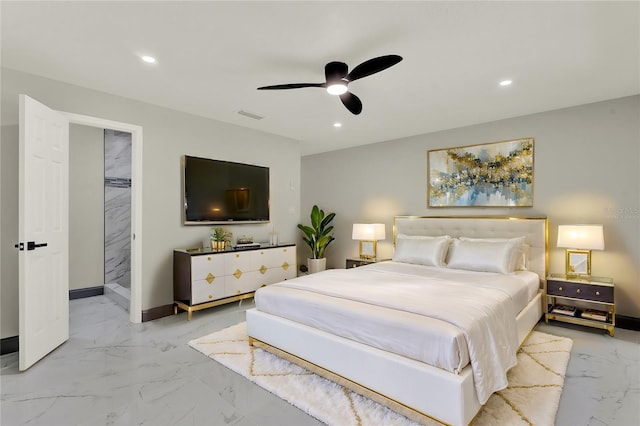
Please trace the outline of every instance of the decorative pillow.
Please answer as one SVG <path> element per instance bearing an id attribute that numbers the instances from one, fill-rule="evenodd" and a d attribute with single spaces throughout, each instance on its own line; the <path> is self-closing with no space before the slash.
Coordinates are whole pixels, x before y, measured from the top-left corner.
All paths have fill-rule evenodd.
<path id="1" fill-rule="evenodd" d="M 445 266 L 444 261 L 449 244 L 450 238 L 448 235 L 438 237 L 420 236 L 408 236 L 403 234 L 399 234 L 396 239 L 396 248 L 392 260 L 398 262 L 417 264 L 429 266 Z"/>
<path id="2" fill-rule="evenodd" d="M 483 242 L 513 242 L 517 245 L 517 249 L 514 253 L 514 264 L 513 271 L 527 270 L 530 247 L 529 245 L 525 243 L 527 237 L 521 236 L 523 237 L 507 238 L 480 238 L 460 237 L 459 240 Z"/>
<path id="3" fill-rule="evenodd" d="M 447 267 L 454 269 L 460 269 L 484 272 L 511 273 L 514 271 L 516 253 L 519 247 L 516 241 L 506 241 L 502 242 L 486 241 L 474 241 L 458 239 L 454 241 L 450 258 Z"/>

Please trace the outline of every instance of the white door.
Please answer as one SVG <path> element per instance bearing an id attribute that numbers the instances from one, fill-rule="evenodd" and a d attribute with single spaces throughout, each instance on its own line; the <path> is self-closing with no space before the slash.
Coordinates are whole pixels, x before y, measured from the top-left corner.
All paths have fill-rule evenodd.
<path id="1" fill-rule="evenodd" d="M 19 370 L 25 370 L 67 340 L 69 335 L 68 260 L 68 142 L 69 122 L 63 115 L 24 95 L 20 95 L 19 156 L 19 352 Z"/>

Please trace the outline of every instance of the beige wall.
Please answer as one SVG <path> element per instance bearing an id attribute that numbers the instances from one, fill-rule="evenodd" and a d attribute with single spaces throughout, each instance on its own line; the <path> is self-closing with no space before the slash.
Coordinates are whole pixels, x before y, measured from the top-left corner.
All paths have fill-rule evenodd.
<path id="1" fill-rule="evenodd" d="M 271 191 L 271 224 L 237 225 L 228 226 L 237 235 L 250 235 L 259 241 L 268 241 L 268 233 L 274 223 L 282 241 L 295 241 L 297 237 L 296 225 L 299 220 L 300 182 L 300 149 L 297 141 L 237 126 L 43 78 L 3 68 L 1 76 L 2 169 L 2 243 L 17 238 L 17 190 L 18 134 L 16 126 L 18 119 L 18 94 L 24 93 L 56 110 L 69 112 L 137 125 L 143 127 L 142 202 L 142 310 L 172 303 L 172 249 L 199 246 L 209 234 L 209 226 L 183 226 L 181 222 L 181 178 L 180 159 L 184 154 L 260 165 L 270 167 Z M 1 307 L 2 338 L 17 335 L 17 252 L 4 249 L 1 253 L 2 273 L 0 286 L 2 293 Z M 7 215 L 4 211 L 5 206 L 12 210 Z"/>
<path id="2" fill-rule="evenodd" d="M 605 250 L 592 252 L 593 275 L 609 276 L 615 278 L 617 313 L 640 318 L 640 148 L 640 96 L 625 98 L 423 135 L 361 147 L 302 157 L 302 183 L 301 218 L 306 224 L 309 209 L 316 202 L 325 210 L 336 212 L 336 241 L 327 249 L 328 267 L 344 268 L 346 257 L 358 256 L 358 243 L 351 240 L 351 225 L 360 222 L 383 222 L 387 228 L 387 240 L 379 242 L 379 253 L 384 257 L 392 257 L 392 219 L 394 215 L 482 215 L 545 216 L 549 217 L 550 272 L 559 273 L 564 272 L 564 250 L 556 248 L 557 226 L 561 224 L 600 223 L 604 225 Z M 520 138 L 535 137 L 534 207 L 530 208 L 426 208 L 427 150 Z M 308 247 L 300 247 L 301 260 L 308 255 Z"/>
<path id="3" fill-rule="evenodd" d="M 103 129 L 92 127 L 76 125 L 70 125 L 69 138 L 69 290 L 100 286 L 104 284 L 104 134 Z"/>

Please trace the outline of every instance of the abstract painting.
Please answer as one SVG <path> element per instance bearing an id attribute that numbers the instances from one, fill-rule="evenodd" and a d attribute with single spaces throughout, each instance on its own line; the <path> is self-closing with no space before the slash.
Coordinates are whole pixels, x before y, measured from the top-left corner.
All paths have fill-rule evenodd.
<path id="1" fill-rule="evenodd" d="M 428 151 L 428 189 L 427 198 L 429 207 L 533 207 L 534 138 L 525 138 L 514 140 Z"/>

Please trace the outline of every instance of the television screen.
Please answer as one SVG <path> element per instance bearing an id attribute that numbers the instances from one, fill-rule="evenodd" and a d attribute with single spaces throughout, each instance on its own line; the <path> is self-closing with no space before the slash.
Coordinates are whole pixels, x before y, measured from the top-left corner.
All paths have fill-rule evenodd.
<path id="1" fill-rule="evenodd" d="M 184 224 L 203 224 L 237 222 L 269 222 L 269 168 L 260 166 L 188 156 L 184 156 Z"/>

